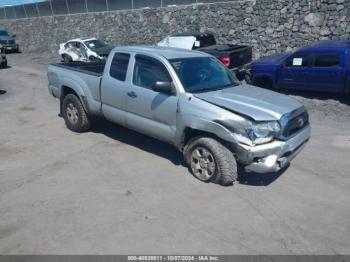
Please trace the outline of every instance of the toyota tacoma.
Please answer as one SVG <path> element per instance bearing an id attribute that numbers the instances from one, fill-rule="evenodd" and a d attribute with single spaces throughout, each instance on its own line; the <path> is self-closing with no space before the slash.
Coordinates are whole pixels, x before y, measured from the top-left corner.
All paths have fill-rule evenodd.
<path id="1" fill-rule="evenodd" d="M 232 72 L 227 69 L 218 59 L 206 53 L 194 51 L 160 47 L 119 47 L 112 50 L 106 62 L 88 63 L 63 63 L 50 65 L 48 69 L 49 92 L 60 101 L 60 113 L 69 129 L 76 132 L 83 132 L 91 127 L 92 119 L 97 116 L 153 137 L 171 144 L 181 151 L 194 176 L 200 180 L 230 186 L 237 178 L 237 165 L 244 166 L 245 170 L 260 173 L 269 173 L 276 172 L 286 167 L 291 160 L 299 153 L 310 137 L 310 128 L 307 111 L 301 103 L 290 97 L 264 89 L 240 83 Z"/>

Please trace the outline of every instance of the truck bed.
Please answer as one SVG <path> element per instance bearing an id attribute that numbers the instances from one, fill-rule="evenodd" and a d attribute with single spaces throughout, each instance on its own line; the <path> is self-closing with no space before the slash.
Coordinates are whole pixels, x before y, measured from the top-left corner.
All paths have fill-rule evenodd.
<path id="1" fill-rule="evenodd" d="M 85 95 L 89 95 L 90 102 L 89 103 L 89 107 L 90 113 L 99 114 L 100 110 L 100 85 L 105 65 L 105 62 L 92 62 L 88 63 L 84 62 L 72 62 L 68 63 L 58 63 L 49 65 L 48 70 L 49 89 L 53 96 L 57 97 L 57 98 L 61 97 L 62 88 L 67 87 L 72 89 L 78 94 L 82 91 Z M 75 85 L 79 85 L 79 88 L 74 90 Z"/>
<path id="2" fill-rule="evenodd" d="M 103 73 L 105 65 L 105 64 L 104 60 L 103 62 L 75 62 L 65 63 L 61 63 L 53 64 L 56 66 L 66 68 L 75 71 L 100 77 Z"/>
<path id="3" fill-rule="evenodd" d="M 225 45 L 214 45 L 197 49 L 199 51 L 205 52 L 210 54 L 216 57 L 218 57 L 226 55 L 230 57 L 231 62 L 229 68 L 235 68 L 240 67 L 249 63 L 252 61 L 252 48 L 251 46 L 241 45 L 223 44 Z"/>

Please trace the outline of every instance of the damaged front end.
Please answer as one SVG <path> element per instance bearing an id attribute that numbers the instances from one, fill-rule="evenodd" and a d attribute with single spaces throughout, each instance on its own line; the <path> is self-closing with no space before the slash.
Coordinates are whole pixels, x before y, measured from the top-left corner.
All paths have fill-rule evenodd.
<path id="1" fill-rule="evenodd" d="M 278 121 L 253 124 L 251 130 L 246 131 L 246 136 L 239 134 L 234 135 L 239 143 L 233 144 L 233 150 L 236 154 L 237 160 L 245 166 L 245 170 L 249 172 L 264 173 L 278 172 L 280 170 L 286 167 L 290 162 L 303 148 L 309 139 L 311 132 L 311 128 L 308 121 L 308 115 L 304 108 L 300 109 L 285 115 Z"/>
<path id="2" fill-rule="evenodd" d="M 237 156 L 239 162 L 245 165 L 245 170 L 249 172 L 264 173 L 276 172 L 282 169 L 287 166 L 292 159 L 300 152 L 306 143 L 309 139 L 311 131 L 310 126 L 307 126 L 290 139 L 285 141 L 279 140 L 275 140 L 272 142 L 265 144 L 253 146 L 250 146 L 242 144 L 234 144 L 233 146 Z"/>

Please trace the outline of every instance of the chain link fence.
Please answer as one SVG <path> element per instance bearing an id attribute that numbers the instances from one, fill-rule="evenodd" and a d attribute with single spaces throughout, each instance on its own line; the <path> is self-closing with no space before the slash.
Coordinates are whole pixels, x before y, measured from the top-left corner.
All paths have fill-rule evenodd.
<path id="1" fill-rule="evenodd" d="M 17 19 L 34 17 L 47 16 L 82 13 L 97 12 L 120 10 L 128 10 L 146 8 L 165 7 L 171 5 L 183 5 L 199 3 L 208 3 L 223 2 L 223 0 L 47 0 L 49 1 L 46 1 L 28 4 L 11 6 L 6 6 L 0 9 L 0 19 Z M 224 0 L 225 1 L 238 1 L 236 0 Z"/>

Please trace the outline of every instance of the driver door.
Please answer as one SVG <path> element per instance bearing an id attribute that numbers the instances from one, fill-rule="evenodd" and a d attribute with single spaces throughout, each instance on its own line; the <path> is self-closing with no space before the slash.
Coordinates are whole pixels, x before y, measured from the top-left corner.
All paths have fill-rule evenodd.
<path id="1" fill-rule="evenodd" d="M 309 87 L 310 70 L 311 70 L 313 56 L 308 53 L 297 53 L 286 61 L 281 70 L 278 81 L 277 80 L 277 85 L 282 88 L 301 89 L 308 89 Z"/>
<path id="2" fill-rule="evenodd" d="M 131 88 L 128 90 L 126 100 L 126 125 L 130 128 L 143 133 L 169 142 L 173 141 L 176 129 L 176 117 L 177 111 L 178 93 L 171 95 L 154 91 L 152 90 L 152 86 L 158 81 L 164 81 L 173 82 L 168 70 L 162 62 L 152 57 L 141 55 L 136 55 L 134 58 L 134 64 Z"/>

